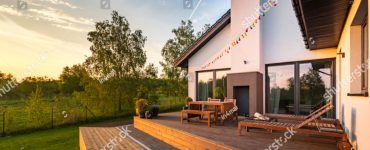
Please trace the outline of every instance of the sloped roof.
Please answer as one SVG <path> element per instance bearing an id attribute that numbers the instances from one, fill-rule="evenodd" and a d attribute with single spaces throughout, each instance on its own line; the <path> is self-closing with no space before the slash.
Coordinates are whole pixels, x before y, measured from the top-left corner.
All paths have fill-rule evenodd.
<path id="1" fill-rule="evenodd" d="M 231 12 L 229 9 L 225 14 L 212 25 L 207 31 L 190 46 L 180 55 L 180 57 L 175 60 L 174 65 L 180 67 L 184 67 L 184 68 L 188 66 L 188 59 L 192 56 L 198 51 L 209 41 L 216 35 L 226 26 L 231 22 Z"/>
<path id="2" fill-rule="evenodd" d="M 292 2 L 301 30 L 304 41 L 307 49 L 313 50 L 333 47 L 337 47 L 350 8 L 353 0 L 292 0 Z"/>

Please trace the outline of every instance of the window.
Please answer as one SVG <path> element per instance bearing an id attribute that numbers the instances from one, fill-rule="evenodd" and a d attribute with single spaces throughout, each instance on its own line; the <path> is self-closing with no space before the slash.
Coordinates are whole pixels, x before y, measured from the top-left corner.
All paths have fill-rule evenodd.
<path id="1" fill-rule="evenodd" d="M 307 115 L 318 108 L 325 104 L 324 96 L 327 90 L 330 91 L 334 85 L 334 60 L 330 59 L 331 60 L 323 60 L 299 62 L 293 62 L 291 63 L 267 65 L 266 85 L 267 101 L 267 113 L 287 114 Z M 333 118 L 335 110 L 326 114 L 326 117 Z"/>
<path id="2" fill-rule="evenodd" d="M 362 92 L 367 92 L 368 90 L 368 64 L 367 66 L 369 54 L 368 49 L 368 40 L 369 42 L 368 35 L 368 23 L 366 18 L 361 28 L 362 36 L 361 40 L 362 46 L 361 57 L 361 62 L 362 64 L 366 64 L 363 71 L 362 72 L 361 78 Z"/>
<path id="3" fill-rule="evenodd" d="M 269 113 L 288 114 L 293 114 L 295 113 L 294 108 L 294 91 L 295 91 L 294 87 L 295 83 L 294 74 L 294 65 L 282 65 L 278 66 L 272 66 L 268 67 L 268 76 L 267 80 L 268 84 L 268 90 L 269 96 L 268 94 L 269 100 L 268 111 Z"/>
<path id="4" fill-rule="evenodd" d="M 350 88 L 348 96 L 368 96 L 368 89 L 369 75 L 368 71 L 369 47 L 368 41 L 369 43 L 368 16 L 368 1 L 361 1 L 360 5 L 353 19 L 350 29 L 350 47 L 349 51 L 350 55 L 349 57 L 350 67 L 350 72 L 344 72 L 344 77 L 341 81 L 345 81 L 347 77 L 350 78 Z"/>
<path id="5" fill-rule="evenodd" d="M 223 70 L 225 71 L 216 71 L 216 82 L 215 93 L 214 97 L 217 98 L 223 98 L 227 96 L 227 74 L 229 71 L 227 70 Z"/>
<path id="6" fill-rule="evenodd" d="M 198 78 L 197 85 L 197 99 L 203 101 L 207 100 L 209 96 L 210 97 L 213 97 L 213 72 L 202 72 L 197 74 Z"/>
<path id="7" fill-rule="evenodd" d="M 230 70 L 215 70 L 211 71 L 197 72 L 197 100 L 200 101 L 206 101 L 209 97 L 214 98 L 218 98 L 222 99 L 227 96 L 227 74 Z"/>

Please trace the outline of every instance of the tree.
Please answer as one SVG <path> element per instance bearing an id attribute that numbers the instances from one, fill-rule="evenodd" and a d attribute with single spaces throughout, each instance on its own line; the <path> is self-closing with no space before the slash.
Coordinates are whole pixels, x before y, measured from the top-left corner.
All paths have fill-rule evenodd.
<path id="1" fill-rule="evenodd" d="M 146 55 L 143 49 L 146 41 L 146 37 L 142 35 L 142 30 L 136 30 L 132 32 L 129 26 L 129 23 L 125 17 L 119 15 L 117 11 L 112 11 L 112 20 L 110 21 L 106 20 L 101 22 L 97 22 L 95 26 L 95 31 L 88 32 L 88 40 L 93 44 L 90 48 L 92 55 L 85 61 L 88 66 L 88 71 L 93 75 L 98 77 L 107 76 L 113 69 L 116 73 L 115 77 L 121 79 L 127 77 L 135 77 L 139 76 L 140 72 L 146 61 Z"/>
<path id="2" fill-rule="evenodd" d="M 162 77 L 168 80 L 163 90 L 171 94 L 169 95 L 183 96 L 187 96 L 187 83 L 186 85 L 187 80 L 186 76 L 187 74 L 186 70 L 184 70 L 178 67 L 174 66 L 174 63 L 177 58 L 199 38 L 211 27 L 208 23 L 203 27 L 203 31 L 196 33 L 195 32 L 191 21 L 182 21 L 179 27 L 172 30 L 175 36 L 174 38 L 168 40 L 165 45 L 162 49 L 161 53 L 164 61 L 159 62 L 163 68 L 163 72 Z"/>
<path id="3" fill-rule="evenodd" d="M 61 92 L 64 94 L 71 94 L 76 91 L 78 92 L 83 91 L 83 87 L 81 84 L 82 78 L 87 75 L 87 73 L 85 69 L 81 64 L 76 64 L 78 65 L 73 65 L 72 67 L 68 67 L 68 66 L 64 68 L 62 73 L 59 78 L 61 81 Z"/>
<path id="4" fill-rule="evenodd" d="M 163 68 L 163 72 L 164 74 L 162 76 L 167 79 L 175 80 L 179 80 L 181 78 L 185 78 L 186 74 L 186 71 L 173 65 L 174 62 L 180 55 L 182 53 L 192 44 L 193 44 L 197 37 L 194 33 L 192 22 L 190 21 L 184 22 L 186 21 L 181 21 L 181 25 L 177 28 L 172 30 L 172 33 L 176 34 L 174 38 L 168 40 L 163 48 L 162 47 L 161 53 L 164 60 L 160 62 Z"/>
<path id="5" fill-rule="evenodd" d="M 41 127 L 46 124 L 46 119 L 45 117 L 47 104 L 42 100 L 43 96 L 42 90 L 38 87 L 36 89 L 31 95 L 26 103 L 26 107 L 25 110 L 27 113 L 28 119 L 32 124 L 35 127 Z"/>
<path id="6" fill-rule="evenodd" d="M 135 92 L 132 92 L 136 85 L 135 79 L 141 78 L 144 66 L 146 62 L 146 55 L 143 49 L 146 41 L 146 37 L 142 35 L 142 31 L 140 30 L 130 31 L 129 23 L 125 17 L 119 15 L 117 11 L 112 11 L 112 20 L 108 21 L 108 20 L 97 22 L 95 26 L 95 30 L 88 33 L 88 39 L 92 44 L 91 48 L 92 56 L 88 57 L 85 63 L 88 73 L 95 79 L 107 77 L 109 74 L 109 81 L 104 82 L 101 86 L 104 86 L 104 91 L 96 89 L 92 89 L 94 86 L 90 83 L 88 90 L 92 90 L 101 91 L 100 95 L 106 95 L 104 101 L 111 101 L 115 103 L 114 106 L 118 106 L 118 111 L 122 110 L 121 106 L 124 103 L 132 104 L 132 98 Z M 116 72 L 112 75 L 110 72 Z M 92 91 L 86 91 L 92 94 Z"/>
<path id="7" fill-rule="evenodd" d="M 318 71 L 314 70 L 315 69 L 310 68 L 308 72 L 304 74 L 300 77 L 300 84 L 301 100 L 301 104 L 314 105 L 318 104 L 319 103 L 324 99 L 323 96 L 325 94 L 325 90 L 326 91 L 324 82 L 321 77 Z"/>
<path id="8" fill-rule="evenodd" d="M 153 79 L 157 78 L 158 70 L 154 65 L 155 64 L 150 63 L 146 66 L 145 70 L 145 74 L 144 75 L 146 78 Z"/>
<path id="9" fill-rule="evenodd" d="M 202 29 L 202 31 L 197 33 L 197 38 L 199 38 L 208 31 L 211 27 L 211 25 L 209 24 L 205 24 Z"/>

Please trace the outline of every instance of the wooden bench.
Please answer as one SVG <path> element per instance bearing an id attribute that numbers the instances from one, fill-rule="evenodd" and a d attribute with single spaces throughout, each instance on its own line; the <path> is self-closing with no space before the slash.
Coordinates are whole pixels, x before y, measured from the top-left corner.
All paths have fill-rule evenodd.
<path id="1" fill-rule="evenodd" d="M 214 123 L 216 124 L 217 120 L 216 113 L 215 111 L 209 111 L 193 110 L 182 110 L 181 113 L 181 123 L 183 123 L 183 120 L 187 120 L 189 123 L 189 119 L 193 117 L 194 115 L 196 116 L 207 116 L 207 120 L 202 120 L 201 117 L 199 118 L 199 122 L 206 122 L 208 123 L 208 127 L 212 127 L 211 126 L 212 121 Z M 184 118 L 184 114 L 187 114 L 187 118 Z M 212 114 L 214 119 L 213 121 L 211 120 Z"/>

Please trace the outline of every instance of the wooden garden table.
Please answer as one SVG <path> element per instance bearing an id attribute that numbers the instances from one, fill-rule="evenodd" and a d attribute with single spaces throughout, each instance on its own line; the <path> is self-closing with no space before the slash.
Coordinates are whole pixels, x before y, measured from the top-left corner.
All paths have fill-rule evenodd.
<path id="1" fill-rule="evenodd" d="M 189 107 L 190 109 L 201 110 L 203 111 L 204 106 L 214 106 L 218 108 L 220 108 L 216 110 L 216 115 L 214 116 L 219 117 L 217 116 L 222 115 L 226 114 L 226 112 L 234 108 L 234 103 L 232 102 L 217 102 L 199 101 L 192 101 L 194 102 L 189 102 Z M 221 123 L 224 124 L 224 120 L 222 119 L 220 119 Z M 230 116 L 228 117 L 233 117 L 231 116 Z M 218 118 L 217 119 L 218 121 Z"/>

